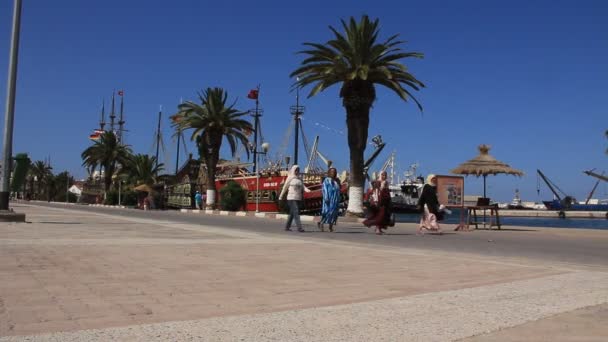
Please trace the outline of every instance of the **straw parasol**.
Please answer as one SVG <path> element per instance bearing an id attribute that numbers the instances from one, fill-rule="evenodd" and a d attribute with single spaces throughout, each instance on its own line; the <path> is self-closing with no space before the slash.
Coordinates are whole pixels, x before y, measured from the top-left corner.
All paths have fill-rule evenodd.
<path id="1" fill-rule="evenodd" d="M 143 192 L 147 192 L 150 193 L 155 191 L 148 185 L 146 184 L 142 184 L 134 188 L 134 190 Z"/>
<path id="2" fill-rule="evenodd" d="M 463 163 L 451 171 L 451 173 L 465 175 L 483 176 L 484 192 L 484 199 L 486 196 L 486 179 L 487 175 L 508 174 L 518 176 L 523 176 L 523 172 L 512 168 L 507 164 L 497 160 L 488 153 L 491 147 L 491 146 L 483 144 L 478 146 L 480 154 L 474 158 L 468 161 Z"/>

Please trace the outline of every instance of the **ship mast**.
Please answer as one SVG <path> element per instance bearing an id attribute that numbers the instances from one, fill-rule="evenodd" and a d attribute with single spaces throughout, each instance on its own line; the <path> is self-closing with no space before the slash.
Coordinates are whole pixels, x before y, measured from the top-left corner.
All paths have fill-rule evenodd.
<path id="1" fill-rule="evenodd" d="M 254 135 L 253 158 L 253 172 L 257 174 L 258 166 L 258 137 L 260 134 L 260 118 L 262 115 L 263 110 L 259 106 L 259 92 L 260 86 L 258 86 L 255 95 L 255 108 L 253 111 L 252 115 L 254 118 Z"/>
<path id="2" fill-rule="evenodd" d="M 111 106 L 110 121 L 110 131 L 113 132 L 115 131 L 115 117 L 116 119 L 115 112 L 115 91 L 113 91 L 112 98 Z"/>
<path id="3" fill-rule="evenodd" d="M 118 131 L 118 140 L 120 144 L 123 144 L 123 136 L 125 120 L 124 119 L 124 93 L 121 89 L 118 93 L 118 94 L 121 98 L 120 111 L 120 115 L 118 123 L 119 126 Z"/>
<path id="4" fill-rule="evenodd" d="M 100 130 L 103 131 L 105 130 L 105 124 L 106 126 L 105 117 L 105 99 L 103 99 L 102 104 L 101 116 L 100 125 Z"/>
<path id="5" fill-rule="evenodd" d="M 298 157 L 299 137 L 299 133 L 301 125 L 301 121 L 300 117 L 304 114 L 305 107 L 299 104 L 299 91 L 300 87 L 296 87 L 296 105 L 290 107 L 290 111 L 294 118 L 295 125 L 294 148 L 294 160 L 293 165 L 298 165 Z"/>

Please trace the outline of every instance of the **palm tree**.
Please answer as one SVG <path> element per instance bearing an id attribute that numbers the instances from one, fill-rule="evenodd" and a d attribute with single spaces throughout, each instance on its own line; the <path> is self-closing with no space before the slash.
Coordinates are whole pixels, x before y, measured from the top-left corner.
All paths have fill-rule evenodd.
<path id="1" fill-rule="evenodd" d="M 223 88 L 208 88 L 198 94 L 201 104 L 190 101 L 178 105 L 179 112 L 172 117 L 174 125 L 179 132 L 188 129 L 193 129 L 191 140 L 196 141 L 205 163 L 207 175 L 207 205 L 213 207 L 215 203 L 216 188 L 215 183 L 215 172 L 223 139 L 225 137 L 229 144 L 233 156 L 236 155 L 238 142 L 245 146 L 249 145 L 246 132 L 253 130 L 252 124 L 242 118 L 248 112 L 242 112 L 234 108 L 235 104 L 227 105 L 228 93 Z"/>
<path id="2" fill-rule="evenodd" d="M 376 98 L 375 85 L 381 85 L 393 91 L 404 101 L 410 99 L 414 100 L 420 110 L 423 110 L 420 104 L 407 88 L 418 90 L 424 87 L 423 83 L 415 78 L 399 60 L 406 58 L 423 58 L 423 54 L 416 52 L 405 52 L 400 47 L 404 42 L 397 40 L 398 35 L 394 35 L 383 42 L 378 42 L 379 28 L 379 19 L 371 21 L 367 15 L 363 15 L 359 23 L 351 16 L 349 23 L 341 20 L 344 34 L 329 26 L 335 37 L 324 44 L 312 43 L 303 43 L 309 49 L 298 52 L 306 56 L 298 69 L 291 73 L 290 77 L 298 77 L 294 87 L 314 86 L 307 97 L 311 97 L 336 83 L 341 83 L 340 97 L 345 108 L 348 133 L 348 143 L 350 151 L 350 180 L 348 212 L 359 216 L 363 213 L 362 202 L 364 179 L 364 153 L 368 138 L 369 118 L 370 109 Z"/>
<path id="3" fill-rule="evenodd" d="M 43 191 L 41 190 L 47 189 L 46 185 L 48 184 L 50 179 L 52 175 L 52 167 L 45 162 L 39 160 L 34 162 L 31 167 L 29 171 L 31 176 L 30 181 L 35 179 L 37 188 L 34 190 L 32 185 L 32 191 L 37 198 L 38 195 L 42 195 Z"/>
<path id="4" fill-rule="evenodd" d="M 151 185 L 157 182 L 158 173 L 164 169 L 164 163 L 157 164 L 157 160 L 156 157 L 143 154 L 138 154 L 133 156 L 125 170 L 133 184 L 137 185 L 144 184 Z"/>
<path id="5" fill-rule="evenodd" d="M 131 154 L 131 150 L 129 146 L 120 144 L 116 136 L 113 132 L 104 132 L 94 144 L 83 151 L 81 155 L 84 166 L 90 169 L 96 165 L 101 165 L 104 169 L 104 191 L 107 193 L 112 184 L 112 177 L 116 172 L 118 167 L 125 166 L 128 164 Z"/>

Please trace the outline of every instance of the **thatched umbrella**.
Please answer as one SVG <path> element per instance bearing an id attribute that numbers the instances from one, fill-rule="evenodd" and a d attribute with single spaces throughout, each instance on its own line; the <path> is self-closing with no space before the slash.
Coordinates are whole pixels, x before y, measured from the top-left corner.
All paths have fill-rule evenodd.
<path id="1" fill-rule="evenodd" d="M 484 194 L 484 199 L 486 196 L 486 175 L 507 174 L 518 176 L 523 176 L 523 172 L 512 168 L 507 164 L 497 160 L 488 153 L 491 147 L 491 146 L 483 144 L 478 146 L 480 154 L 474 158 L 460 165 L 451 171 L 451 173 L 465 175 L 483 176 Z"/>
<path id="2" fill-rule="evenodd" d="M 151 186 L 150 186 L 146 184 L 142 184 L 134 188 L 135 191 L 147 192 L 149 193 L 154 192 L 154 191 Z"/>

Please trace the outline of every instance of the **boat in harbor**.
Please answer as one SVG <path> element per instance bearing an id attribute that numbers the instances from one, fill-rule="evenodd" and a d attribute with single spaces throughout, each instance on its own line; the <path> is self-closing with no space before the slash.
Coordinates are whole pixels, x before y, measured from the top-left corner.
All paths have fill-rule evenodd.
<path id="1" fill-rule="evenodd" d="M 418 213 L 417 204 L 424 185 L 424 178 L 416 175 L 416 171 L 418 167 L 418 164 L 412 164 L 405 173 L 405 177 L 402 181 L 396 177 L 395 170 L 395 166 L 396 152 L 392 152 L 388 159 L 385 162 L 380 171 L 386 171 L 388 177 L 391 200 L 392 211 L 396 213 Z"/>
<path id="2" fill-rule="evenodd" d="M 524 205 L 520 197 L 520 193 L 518 188 L 515 191 L 515 195 L 512 201 L 506 207 L 506 209 L 513 210 L 525 210 L 534 209 L 529 207 L 524 206 Z"/>
<path id="3" fill-rule="evenodd" d="M 548 210 L 565 211 L 608 211 L 608 201 L 590 201 L 597 186 L 597 182 L 596 184 L 590 193 L 586 201 L 582 202 L 578 202 L 575 197 L 565 194 L 556 184 L 551 181 L 538 169 L 537 173 L 554 195 L 554 199 L 550 201 L 543 201 L 543 203 Z"/>
<path id="4" fill-rule="evenodd" d="M 225 161 L 218 164 L 216 170 L 217 203 L 221 203 L 221 189 L 231 182 L 236 182 L 245 190 L 246 198 L 245 211 L 266 212 L 285 212 L 284 202 L 279 200 L 279 196 L 287 178 L 291 160 L 301 167 L 303 182 L 310 192 L 305 192 L 301 212 L 308 214 L 315 214 L 320 213 L 322 206 L 322 182 L 332 162 L 319 149 L 319 136 L 315 138 L 312 145 L 308 144 L 301 122 L 301 116 L 304 112 L 304 107 L 299 104 L 299 96 L 296 96 L 296 105 L 291 107 L 291 113 L 294 117 L 294 153 L 289 156 L 277 153 L 277 158 L 271 159 L 267 150 L 268 145 L 263 143 L 258 146 L 258 141 L 264 141 L 260 124 L 261 111 L 256 98 L 256 109 L 251 111 L 254 119 L 253 143 L 249 146 L 253 156 L 253 163 L 243 163 L 236 161 Z M 179 208 L 194 208 L 194 192 L 204 190 L 206 173 L 204 164 L 199 161 L 191 160 L 182 167 L 187 169 L 178 171 L 178 184 L 169 187 L 169 206 Z M 346 170 L 338 174 L 341 182 L 341 207 L 346 208 L 348 197 L 348 178 Z M 368 167 L 379 154 L 385 145 L 379 135 L 372 139 L 375 149 L 364 165 Z M 304 149 L 307 159 L 305 164 L 298 164 L 298 156 L 300 144 L 299 137 L 303 140 Z M 260 162 L 260 155 L 265 158 Z M 291 136 L 289 129 L 287 137 Z"/>

